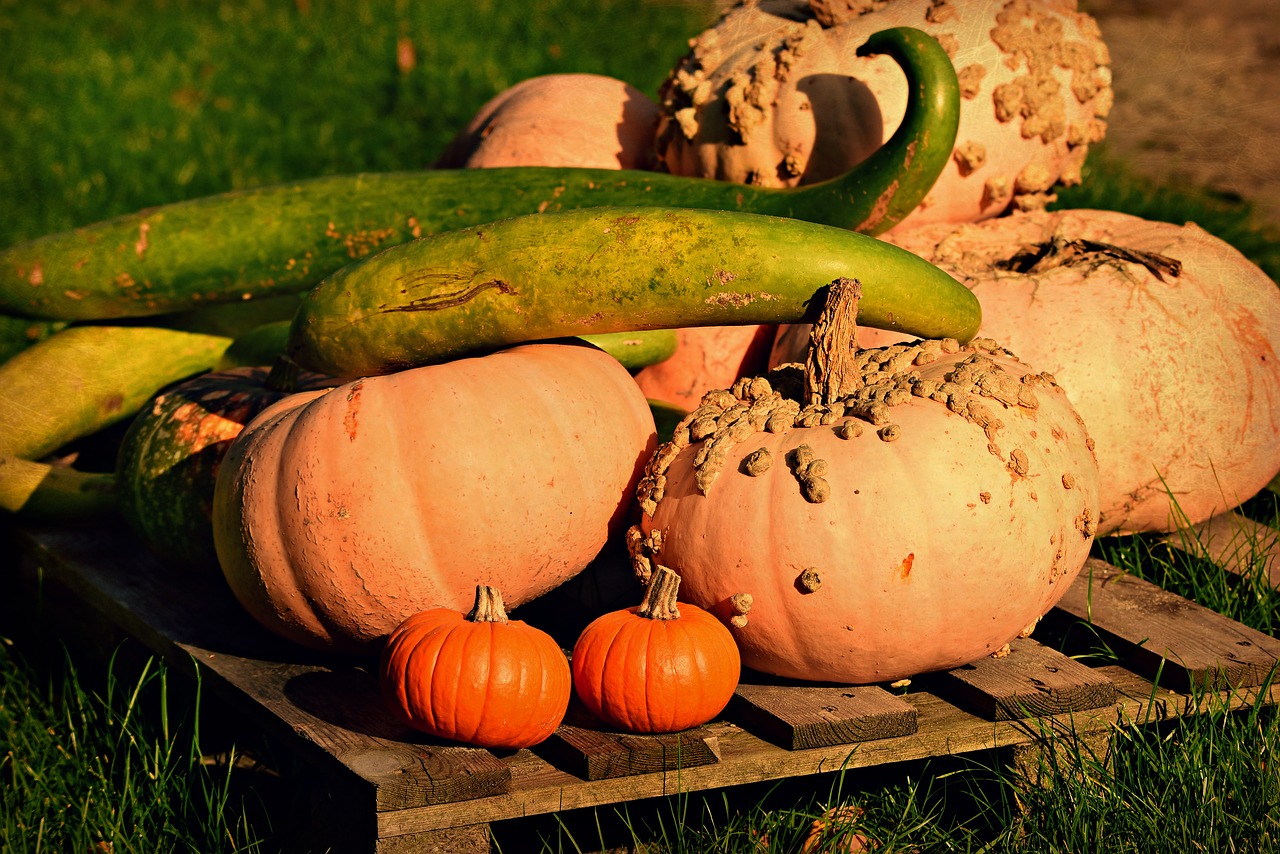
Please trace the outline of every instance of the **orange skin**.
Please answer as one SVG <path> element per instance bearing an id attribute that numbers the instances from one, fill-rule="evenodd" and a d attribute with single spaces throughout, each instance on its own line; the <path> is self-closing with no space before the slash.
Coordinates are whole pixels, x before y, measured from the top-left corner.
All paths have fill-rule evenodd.
<path id="1" fill-rule="evenodd" d="M 381 683 L 389 708 L 402 722 L 429 734 L 483 747 L 513 749 L 536 745 L 551 735 L 563 720 L 572 689 L 568 662 L 556 642 L 547 634 L 520 621 L 473 621 L 457 611 L 442 608 L 416 613 L 399 626 L 389 638 L 381 660 Z"/>
<path id="2" fill-rule="evenodd" d="M 234 442 L 220 470 L 214 501 L 214 529 L 220 563 L 231 588 L 250 613 L 270 629 L 301 644 L 328 651 L 365 653 L 410 614 L 438 606 L 464 610 L 478 582 L 502 589 L 511 608 L 546 592 L 582 571 L 620 527 L 632 486 L 657 439 L 651 411 L 629 374 L 615 359 L 592 347 L 545 343 L 516 347 L 489 355 L 356 380 L 321 396 L 298 394 L 261 413 Z"/>

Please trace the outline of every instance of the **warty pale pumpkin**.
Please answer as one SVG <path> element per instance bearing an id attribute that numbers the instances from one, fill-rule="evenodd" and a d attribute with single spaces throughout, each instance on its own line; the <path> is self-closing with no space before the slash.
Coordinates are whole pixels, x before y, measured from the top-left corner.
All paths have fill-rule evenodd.
<path id="1" fill-rule="evenodd" d="M 747 667 L 795 679 L 856 684 L 888 681 L 954 667 L 994 653 L 1031 627 L 1065 592 L 1086 561 L 1097 525 L 1098 469 L 1086 428 L 1057 383 L 990 341 L 933 340 L 882 349 L 855 348 L 856 282 L 835 282 L 815 329 L 813 354 L 806 367 L 784 366 L 767 378 L 742 379 L 733 389 L 709 394 L 651 459 L 636 493 L 643 517 L 627 532 L 638 576 L 660 563 L 680 573 L 684 598 L 727 619 Z"/>
<path id="2" fill-rule="evenodd" d="M 1093 18 L 1078 10 L 1076 0 L 1005 0 L 993 3 L 958 0 L 742 0 L 726 10 L 720 21 L 693 40 L 689 52 L 672 71 L 659 94 L 663 115 L 657 142 L 659 162 L 672 173 L 771 187 L 804 185 L 833 175 L 866 158 L 899 123 L 906 94 L 901 74 L 882 58 L 859 56 L 855 50 L 871 31 L 898 26 L 916 27 L 940 41 L 955 64 L 962 96 L 958 131 L 948 164 L 918 209 L 902 221 L 906 224 L 975 221 L 1015 209 L 1044 207 L 1057 185 L 1077 183 L 1089 145 L 1102 140 L 1112 99 L 1109 53 Z"/>
<path id="3" fill-rule="evenodd" d="M 1099 534 L 1162 532 L 1202 522 L 1256 495 L 1280 469 L 1280 287 L 1231 245 L 1194 225 L 1157 222 L 1111 211 L 1066 210 L 1025 213 L 977 224 L 957 226 L 935 225 L 894 234 L 890 240 L 946 270 L 971 289 L 984 307 L 980 335 L 1001 341 L 1025 360 L 1054 375 L 1087 424 L 1096 446 L 1101 472 Z M 804 329 L 782 330 L 772 358 L 787 362 L 800 357 Z M 878 330 L 867 330 L 863 341 L 885 344 L 901 338 Z"/>
<path id="4" fill-rule="evenodd" d="M 477 583 L 500 588 L 512 608 L 549 590 L 582 570 L 621 527 L 631 491 L 656 440 L 650 409 L 626 369 L 604 352 L 584 344 L 535 344 L 377 377 L 360 378 L 323 393 L 302 392 L 273 405 L 248 425 L 228 450 L 215 487 L 213 521 L 218 560 L 234 594 L 259 622 L 283 636 L 310 647 L 338 652 L 366 653 L 410 614 L 437 606 L 466 610 Z"/>

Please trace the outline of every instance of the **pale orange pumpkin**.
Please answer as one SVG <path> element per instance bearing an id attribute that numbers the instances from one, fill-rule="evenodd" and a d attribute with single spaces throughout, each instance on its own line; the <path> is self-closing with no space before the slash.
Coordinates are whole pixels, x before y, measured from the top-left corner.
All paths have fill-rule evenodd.
<path id="1" fill-rule="evenodd" d="M 857 300 L 843 302 L 849 283 L 841 281 L 814 333 L 819 346 L 805 371 L 795 365 L 708 397 L 653 456 L 637 492 L 643 519 L 628 533 L 637 572 L 643 577 L 656 562 L 680 572 L 686 601 L 714 611 L 737 611 L 729 624 L 747 667 L 803 680 L 870 684 L 958 666 L 999 650 L 1030 627 L 1063 595 L 1087 559 L 1098 519 L 1098 469 L 1085 426 L 1057 384 L 990 341 L 931 341 L 880 350 L 855 351 L 853 328 Z"/>
<path id="2" fill-rule="evenodd" d="M 341 652 L 365 652 L 411 614 L 437 606 L 465 610 L 477 583 L 501 588 L 512 608 L 548 591 L 585 568 L 622 524 L 630 491 L 656 441 L 652 414 L 627 371 L 614 358 L 588 345 L 533 343 L 487 355 L 352 381 L 322 395 L 299 393 L 266 410 L 236 438 L 221 467 L 215 488 L 213 522 L 219 563 L 233 591 L 252 616 L 277 633 L 310 647 Z"/>
<path id="3" fill-rule="evenodd" d="M 946 270 L 972 289 L 984 306 L 980 335 L 999 340 L 1027 361 L 1055 376 L 1086 423 L 1096 444 L 1101 473 L 1099 533 L 1163 532 L 1204 521 L 1252 497 L 1280 471 L 1280 287 L 1232 246 L 1195 226 L 1149 221 L 1111 211 L 1028 212 L 982 223 L 955 227 L 938 225 L 893 234 L 892 241 Z M 801 357 L 803 327 L 780 333 L 773 359 L 787 362 Z M 864 341 L 888 344 L 901 336 L 867 329 Z"/>
<path id="4" fill-rule="evenodd" d="M 399 720 L 427 734 L 484 747 L 515 749 L 539 744 L 552 734 L 564 718 L 571 693 L 571 674 L 566 656 L 550 635 L 521 621 L 508 619 L 499 590 L 478 584 L 473 608 L 466 614 L 442 607 L 412 614 L 390 634 L 380 660 L 379 679 L 388 707 Z"/>
<path id="5" fill-rule="evenodd" d="M 766 370 L 776 328 L 772 326 L 751 325 L 747 326 L 683 328 L 676 331 L 677 347 L 672 356 L 656 364 L 644 367 L 635 374 L 636 381 L 648 398 L 688 410 L 696 407 L 705 393 L 710 390 L 729 386 L 740 377 L 756 375 Z"/>
<path id="6" fill-rule="evenodd" d="M 1112 99 L 1108 53 L 1095 20 L 1078 10 L 1075 0 L 1008 0 L 982 3 L 942 0 L 745 0 L 728 8 L 719 22 L 692 41 L 690 51 L 672 71 L 660 94 L 663 116 L 656 141 L 660 162 L 669 172 L 765 186 L 793 186 L 827 179 L 864 160 L 892 134 L 904 112 L 907 92 L 902 74 L 887 57 L 860 57 L 855 49 L 871 34 L 887 27 L 913 26 L 936 38 L 954 60 L 962 91 L 960 124 L 953 159 L 919 208 L 898 226 L 974 221 L 1015 209 L 1043 208 L 1058 184 L 1077 183 L 1089 145 L 1102 139 Z"/>
<path id="7" fill-rule="evenodd" d="M 485 168 L 532 165 L 635 169 L 648 169 L 651 165 L 653 140 L 659 116 L 657 104 L 644 93 L 621 80 L 597 74 L 567 73 L 544 75 L 526 79 L 502 91 L 481 107 L 471 121 L 452 141 L 434 165 L 439 168 Z"/>

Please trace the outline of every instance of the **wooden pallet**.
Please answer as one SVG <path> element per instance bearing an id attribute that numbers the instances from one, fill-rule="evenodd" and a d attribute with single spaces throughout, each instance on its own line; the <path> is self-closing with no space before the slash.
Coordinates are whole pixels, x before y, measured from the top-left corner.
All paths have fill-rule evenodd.
<path id="1" fill-rule="evenodd" d="M 1012 643 L 1009 654 L 919 679 L 906 694 L 877 686 L 801 686 L 748 673 L 722 718 L 685 734 L 644 737 L 607 731 L 575 708 L 553 738 L 533 749 L 497 752 L 435 741 L 402 728 L 383 708 L 370 662 L 317 656 L 279 640 L 252 622 L 218 577 L 181 572 L 150 557 L 119 530 L 10 529 L 4 533 L 20 562 L 5 587 L 18 591 L 58 586 L 169 662 L 201 677 L 203 684 L 316 770 L 329 826 L 347 831 L 342 850 L 487 852 L 491 822 L 756 782 L 1006 747 L 1035 746 L 1050 732 L 1099 733 L 1118 722 L 1193 715 L 1211 701 L 1230 707 L 1280 700 L 1280 686 L 1268 679 L 1280 658 L 1279 641 L 1092 559 L 1068 594 L 1032 637 Z M 1048 645 L 1084 621 L 1120 655 L 1121 663 L 1091 668 Z"/>

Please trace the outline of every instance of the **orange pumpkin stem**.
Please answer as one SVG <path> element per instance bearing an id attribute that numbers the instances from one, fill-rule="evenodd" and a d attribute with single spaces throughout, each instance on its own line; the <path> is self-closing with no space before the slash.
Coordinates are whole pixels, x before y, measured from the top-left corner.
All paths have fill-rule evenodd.
<path id="1" fill-rule="evenodd" d="M 805 380 L 806 404 L 812 405 L 829 403 L 847 396 L 863 386 L 864 382 L 855 358 L 858 351 L 856 338 L 858 306 L 862 295 L 862 284 L 856 279 L 839 278 L 829 286 L 825 303 L 811 331 L 810 345 L 806 361 Z"/>
<path id="2" fill-rule="evenodd" d="M 652 576 L 643 601 L 637 612 L 638 616 L 657 620 L 674 620 L 680 618 L 677 597 L 681 579 L 679 575 L 668 567 L 659 565 Z"/>
<path id="3" fill-rule="evenodd" d="M 507 623 L 508 619 L 500 592 L 496 589 L 485 585 L 477 585 L 475 603 L 472 610 L 466 615 L 465 619 L 472 622 L 488 622 Z"/>

